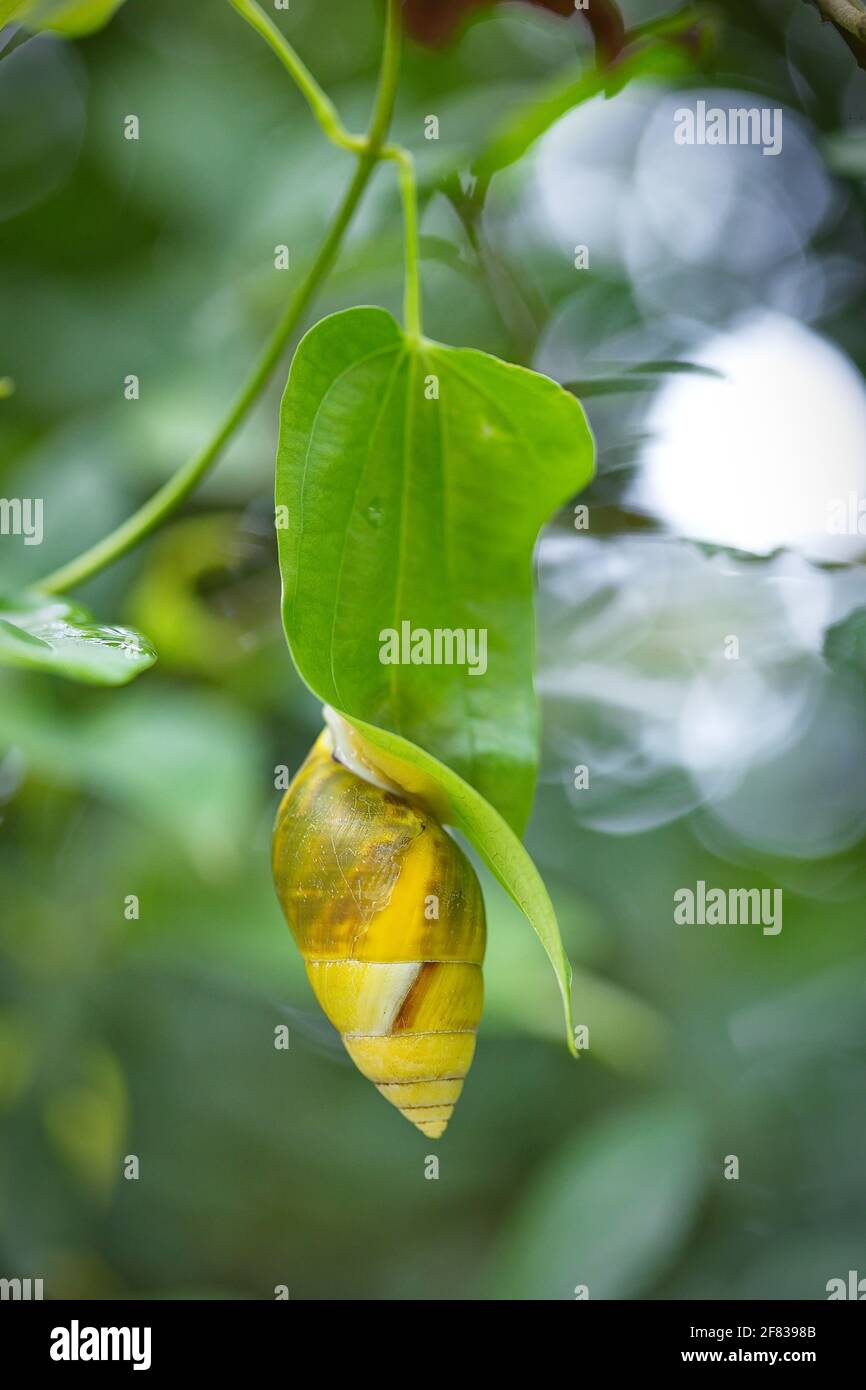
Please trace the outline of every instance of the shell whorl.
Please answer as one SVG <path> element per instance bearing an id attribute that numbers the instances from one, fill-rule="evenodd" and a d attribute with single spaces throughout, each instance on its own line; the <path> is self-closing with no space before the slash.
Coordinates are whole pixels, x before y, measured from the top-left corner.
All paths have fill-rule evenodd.
<path id="1" fill-rule="evenodd" d="M 444 1132 L 472 1060 L 483 997 L 482 967 L 486 935 L 483 899 L 475 871 L 459 847 L 426 809 L 362 778 L 335 759 L 328 731 L 321 735 L 281 802 L 274 835 L 273 871 L 280 904 L 301 951 L 314 992 L 358 1068 L 424 1134 L 435 1139 Z"/>

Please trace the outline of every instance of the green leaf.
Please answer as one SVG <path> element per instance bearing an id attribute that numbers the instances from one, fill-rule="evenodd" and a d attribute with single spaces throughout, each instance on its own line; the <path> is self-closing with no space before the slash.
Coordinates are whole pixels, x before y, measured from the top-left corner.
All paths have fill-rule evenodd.
<path id="1" fill-rule="evenodd" d="M 824 141 L 824 150 L 829 166 L 836 174 L 856 180 L 866 179 L 866 125 L 852 130 L 834 133 Z"/>
<path id="2" fill-rule="evenodd" d="M 156 653 L 144 637 L 129 628 L 99 626 L 87 610 L 66 601 L 34 592 L 16 594 L 0 593 L 0 664 L 49 672 L 92 684 L 116 686 L 125 684 L 156 661 Z"/>
<path id="3" fill-rule="evenodd" d="M 598 96 L 612 97 L 634 80 L 651 78 L 673 80 L 691 71 L 706 40 L 702 31 L 694 31 L 698 17 L 695 9 L 688 9 L 675 17 L 646 28 L 645 35 L 613 64 L 603 68 L 582 66 L 580 70 L 562 76 L 511 115 L 476 159 L 473 170 L 484 179 L 519 160 L 536 140 L 572 109 Z"/>
<path id="4" fill-rule="evenodd" d="M 602 1121 L 592 1133 L 582 1132 L 562 1147 L 535 1180 L 498 1249 L 492 1276 L 491 1296 L 505 1300 L 574 1300 L 579 1286 L 586 1286 L 591 1300 L 644 1298 L 688 1237 L 704 1190 L 706 1165 L 701 1127 L 695 1116 L 675 1101 L 652 1101 Z"/>
<path id="5" fill-rule="evenodd" d="M 665 1020 L 644 1000 L 579 963 L 581 949 L 586 949 L 587 924 L 592 916 L 574 892 L 561 886 L 551 889 L 553 905 L 563 929 L 566 948 L 570 951 L 573 973 L 571 991 L 579 1023 L 588 1029 L 591 1059 L 626 1076 L 645 1079 L 656 1074 L 670 1050 L 670 1030 Z M 489 874 L 483 874 L 482 882 L 488 926 L 487 948 L 485 953 L 484 1020 L 485 1036 L 532 1035 L 548 1041 L 559 1041 L 561 1023 L 550 1007 L 548 966 L 526 931 L 521 911 Z"/>
<path id="6" fill-rule="evenodd" d="M 48 1137 L 58 1154 L 84 1187 L 96 1193 L 107 1193 L 118 1180 L 124 1139 L 128 1127 L 129 1101 L 126 1083 L 119 1061 L 104 1046 L 92 1044 L 81 1048 L 71 1067 L 68 1058 L 64 1064 L 72 1073 L 64 1086 L 51 1092 L 44 1103 L 43 1122 Z"/>
<path id="7" fill-rule="evenodd" d="M 473 844 L 493 874 L 529 920 L 553 966 L 562 999 L 569 1050 L 576 1056 L 571 1000 L 571 966 L 561 940 L 555 912 L 543 880 L 519 838 L 484 797 L 448 767 L 403 738 L 353 718 L 348 725 L 331 709 L 327 717 L 342 761 L 362 774 L 390 784 L 429 805 L 442 823 L 459 828 Z"/>
<path id="8" fill-rule="evenodd" d="M 71 704 L 45 682 L 28 682 L 23 679 L 0 682 L 0 747 L 17 747 L 24 755 L 29 766 L 50 784 L 86 790 L 138 817 L 150 833 L 156 829 L 190 856 L 208 879 L 236 871 L 245 862 L 246 840 L 257 814 L 260 770 L 265 760 L 258 723 L 230 701 L 205 690 L 174 690 L 144 682 L 128 691 L 122 699 Z"/>
<path id="9" fill-rule="evenodd" d="M 296 353 L 283 402 L 277 464 L 276 501 L 289 522 L 278 530 L 285 631 L 296 666 L 313 693 L 348 716 L 391 731 L 433 754 L 485 797 L 514 829 L 522 833 L 531 807 L 537 766 L 538 718 L 534 687 L 533 547 L 542 524 L 593 476 L 593 441 L 580 404 L 550 379 L 476 351 L 408 340 L 390 314 L 378 308 L 357 308 L 324 319 L 306 335 Z M 462 664 L 382 664 L 383 634 L 408 630 L 484 633 L 487 658 Z"/>
<path id="10" fill-rule="evenodd" d="M 853 669 L 866 676 L 866 606 L 853 611 L 843 620 L 827 629 L 825 636 L 824 651 L 825 657 L 830 664 L 840 668 Z"/>
<path id="11" fill-rule="evenodd" d="M 0 0 L 0 25 L 14 20 L 33 30 L 50 30 L 68 37 L 80 37 L 96 31 L 109 22 L 124 0 Z"/>
<path id="12" fill-rule="evenodd" d="M 866 606 L 855 610 L 844 619 L 828 628 L 825 634 L 823 652 L 826 661 L 836 671 L 861 683 L 866 682 Z"/>
<path id="13" fill-rule="evenodd" d="M 578 381 L 563 382 L 564 387 L 582 400 L 592 396 L 634 393 L 657 390 L 660 381 L 668 376 L 693 374 L 721 380 L 725 379 L 724 373 L 702 364 L 685 361 L 659 360 L 621 366 L 614 374 L 595 375 Z"/>

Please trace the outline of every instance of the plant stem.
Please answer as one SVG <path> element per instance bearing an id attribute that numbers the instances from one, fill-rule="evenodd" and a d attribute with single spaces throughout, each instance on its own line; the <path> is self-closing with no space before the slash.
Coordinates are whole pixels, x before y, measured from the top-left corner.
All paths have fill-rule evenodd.
<path id="1" fill-rule="evenodd" d="M 113 532 L 81 555 L 47 577 L 38 587 L 50 593 L 61 593 L 81 583 L 120 557 L 154 530 L 193 490 L 212 465 L 263 389 L 289 338 L 319 285 L 330 269 L 343 236 L 374 166 L 368 159 L 362 159 L 330 229 L 306 278 L 273 333 L 263 352 L 215 434 L 204 448 L 167 481 L 149 500 Z"/>
<path id="2" fill-rule="evenodd" d="M 405 246 L 404 259 L 404 313 L 405 329 L 408 336 L 419 340 L 422 335 L 422 313 L 419 269 L 420 253 L 419 247 L 417 187 L 413 156 L 403 147 L 396 145 L 385 145 L 381 151 L 381 157 L 397 164 L 404 215 Z"/>
<path id="3" fill-rule="evenodd" d="M 362 135 L 353 135 L 344 128 L 334 104 L 317 82 L 299 56 L 270 17 L 265 14 L 255 0 L 228 0 L 238 13 L 262 36 L 287 70 L 302 93 L 326 137 L 340 147 L 357 153 L 367 148 L 367 138 Z"/>
<path id="4" fill-rule="evenodd" d="M 508 338 L 510 355 L 515 362 L 527 365 L 531 363 L 533 349 L 540 332 L 540 315 L 532 306 L 529 295 L 501 254 L 495 256 L 483 229 L 482 217 L 486 188 L 479 182 L 469 195 L 464 193 L 458 177 L 454 174 L 445 186 L 445 193 L 462 225 L 480 275 L 493 308 Z"/>
<path id="5" fill-rule="evenodd" d="M 286 310 L 245 383 L 211 440 L 149 499 L 112 533 L 36 585 L 43 592 L 62 593 L 84 582 L 128 552 L 156 528 L 188 496 L 207 473 L 260 394 L 307 307 L 333 265 L 347 229 L 373 171 L 382 155 L 381 146 L 391 119 L 399 71 L 399 0 L 389 0 L 382 62 L 373 113 L 355 173 L 310 270 Z"/>
<path id="6" fill-rule="evenodd" d="M 369 151 L 378 156 L 390 124 L 398 82 L 401 58 L 401 16 L 402 0 L 387 0 L 386 23 L 380 74 L 373 114 L 367 134 Z"/>

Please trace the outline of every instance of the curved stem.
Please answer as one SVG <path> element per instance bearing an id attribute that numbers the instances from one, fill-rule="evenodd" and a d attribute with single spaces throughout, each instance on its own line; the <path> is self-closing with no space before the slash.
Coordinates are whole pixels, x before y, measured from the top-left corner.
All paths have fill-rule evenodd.
<path id="1" fill-rule="evenodd" d="M 90 578 L 129 551 L 155 529 L 186 498 L 207 473 L 260 394 L 311 299 L 333 265 L 349 223 L 381 154 L 381 144 L 391 119 L 399 69 L 399 0 L 389 0 L 383 57 L 372 118 L 355 173 L 310 270 L 272 334 L 254 368 L 211 440 L 149 499 L 112 533 L 36 585 L 43 592 L 62 593 Z"/>
<path id="2" fill-rule="evenodd" d="M 397 163 L 403 205 L 405 238 L 404 291 L 404 315 L 406 334 L 411 337 L 420 338 L 422 333 L 422 313 L 419 268 L 420 257 L 418 227 L 417 187 L 413 158 L 407 150 L 398 145 L 385 145 L 381 151 L 381 157 Z"/>
<path id="3" fill-rule="evenodd" d="M 333 103 L 315 79 L 294 49 L 270 17 L 265 14 L 255 0 L 228 0 L 238 13 L 262 36 L 287 70 L 302 93 L 326 137 L 341 148 L 359 152 L 367 147 L 367 137 L 353 135 L 346 130 Z"/>
<path id="4" fill-rule="evenodd" d="M 215 434 L 203 449 L 166 482 L 149 500 L 113 532 L 81 555 L 47 577 L 38 587 L 46 592 L 61 593 L 81 583 L 123 555 L 154 530 L 194 489 L 234 433 L 265 385 L 286 344 L 317 288 L 331 268 L 343 236 L 372 171 L 373 164 L 367 159 L 360 162 L 329 231 L 307 276 L 273 333 L 263 352 Z"/>
<path id="5" fill-rule="evenodd" d="M 386 0 L 386 19 L 382 61 L 373 114 L 367 133 L 368 146 L 371 153 L 378 154 L 390 126 L 399 75 L 401 56 L 401 0 Z"/>

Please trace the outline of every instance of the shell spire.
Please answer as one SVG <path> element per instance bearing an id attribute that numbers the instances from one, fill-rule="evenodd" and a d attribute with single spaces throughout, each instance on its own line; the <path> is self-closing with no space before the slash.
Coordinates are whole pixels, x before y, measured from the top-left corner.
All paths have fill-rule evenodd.
<path id="1" fill-rule="evenodd" d="M 483 899 L 476 874 L 460 848 L 424 806 L 364 779 L 335 758 L 332 735 L 325 729 L 287 791 L 279 809 L 273 843 L 274 880 L 281 906 L 299 947 L 316 997 L 359 1070 L 426 1136 L 438 1139 L 446 1128 L 472 1060 L 483 1001 L 482 966 L 486 935 Z"/>

